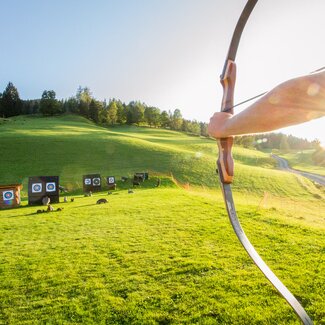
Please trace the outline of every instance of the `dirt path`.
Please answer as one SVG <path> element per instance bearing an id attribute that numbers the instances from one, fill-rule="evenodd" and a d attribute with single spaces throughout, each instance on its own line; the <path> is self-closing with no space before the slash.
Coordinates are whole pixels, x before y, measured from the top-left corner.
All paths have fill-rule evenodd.
<path id="1" fill-rule="evenodd" d="M 277 161 L 278 165 L 278 166 L 281 170 L 285 170 L 292 173 L 299 174 L 310 179 L 311 180 L 320 184 L 323 186 L 325 186 L 325 176 L 315 174 L 301 171 L 290 168 L 286 159 L 280 157 L 276 155 L 272 154 L 271 156 Z"/>

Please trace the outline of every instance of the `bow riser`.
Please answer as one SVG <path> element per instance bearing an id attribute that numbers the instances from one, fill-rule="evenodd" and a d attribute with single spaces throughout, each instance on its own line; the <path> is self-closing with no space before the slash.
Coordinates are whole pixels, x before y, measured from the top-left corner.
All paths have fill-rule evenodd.
<path id="1" fill-rule="evenodd" d="M 216 140 L 219 148 L 219 156 L 217 162 L 219 174 L 222 183 L 227 184 L 231 184 L 233 180 L 234 170 L 234 163 L 232 155 L 233 137 L 228 137 Z M 234 61 L 228 60 L 226 64 L 225 70 L 222 75 L 222 79 L 220 81 L 223 88 L 223 96 L 221 106 L 221 111 L 226 112 L 233 114 L 234 95 L 234 91 L 236 80 L 236 65 Z"/>

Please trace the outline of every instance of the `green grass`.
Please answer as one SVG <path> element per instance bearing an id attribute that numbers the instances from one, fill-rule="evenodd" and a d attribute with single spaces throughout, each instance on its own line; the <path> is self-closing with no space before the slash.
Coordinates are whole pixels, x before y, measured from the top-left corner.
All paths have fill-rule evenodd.
<path id="1" fill-rule="evenodd" d="M 303 150 L 305 151 L 294 152 L 285 154 L 281 154 L 281 158 L 282 157 L 288 160 L 290 167 L 294 168 L 295 169 L 308 172 L 325 176 L 325 168 L 320 166 L 315 165 L 312 159 L 312 156 L 315 151 L 316 150 Z"/>
<path id="2" fill-rule="evenodd" d="M 45 175 L 60 175 L 60 183 L 73 191 L 75 202 L 55 204 L 54 208 L 63 207 L 63 211 L 36 214 L 37 207 L 28 207 L 25 191 L 22 208 L 0 211 L 0 324 L 299 324 L 298 318 L 252 263 L 236 238 L 228 220 L 214 170 L 217 151 L 215 141 L 168 130 L 124 126 L 107 129 L 99 127 L 78 116 L 67 115 L 53 118 L 20 117 L 0 122 L 0 179 L 3 184 L 22 181 L 26 189 L 28 176 Z M 262 152 L 234 147 L 235 168 L 234 197 L 241 222 L 259 253 L 299 300 L 317 324 L 325 324 L 324 234 L 324 191 L 305 178 L 274 169 L 274 160 Z M 130 183 L 118 183 L 118 190 L 111 196 L 104 191 L 91 197 L 82 197 L 80 188 L 83 174 L 98 172 L 102 175 L 131 176 L 138 171 L 149 171 L 151 178 L 132 194 L 126 193 Z M 96 205 L 97 198 L 107 197 L 109 204 Z M 154 188 L 158 175 L 162 180 L 161 188 Z"/>
<path id="3" fill-rule="evenodd" d="M 106 194 L 101 193 L 89 198 L 78 196 L 74 203 L 58 204 L 54 207 L 65 207 L 62 212 L 35 214 L 37 207 L 24 207 L 14 210 L 0 211 L 1 240 L 0 245 L 1 262 L 0 267 L 0 318 L 4 324 L 193 324 L 298 324 L 296 316 L 252 263 L 240 246 L 230 226 L 219 193 L 188 191 L 180 189 L 137 189 L 133 195 L 124 190 L 108 196 L 109 204 L 95 205 L 96 200 Z M 261 255 L 302 303 L 317 324 L 325 320 L 324 287 L 324 224 L 319 227 L 317 213 L 308 216 L 300 212 L 293 214 L 282 208 L 258 207 L 258 201 L 246 195 L 236 194 L 242 223 Z M 247 205 L 245 200 L 250 200 L 251 204 Z M 324 203 L 318 207 L 324 209 Z"/>
<path id="4" fill-rule="evenodd" d="M 0 178 L 3 183 L 13 183 L 22 182 L 26 190 L 28 176 L 43 175 L 59 175 L 61 184 L 71 189 L 81 189 L 82 174 L 99 173 L 103 176 L 114 175 L 118 177 L 127 175 L 132 176 L 134 172 L 146 170 L 154 174 L 172 175 L 182 184 L 188 183 L 193 186 L 215 187 L 219 186 L 217 177 L 215 173 L 215 162 L 217 154 L 216 142 L 205 138 L 189 136 L 182 133 L 167 130 L 128 126 L 118 127 L 107 129 L 99 127 L 80 117 L 68 115 L 52 118 L 17 117 L 0 126 L 1 137 L 0 142 L 0 150 L 2 154 L 0 168 Z M 234 154 L 236 171 L 234 186 L 238 191 L 247 191 L 261 195 L 266 191 L 279 196 L 295 196 L 306 200 L 306 191 L 300 184 L 296 176 L 272 169 L 274 161 L 269 155 L 258 151 L 234 147 Z"/>

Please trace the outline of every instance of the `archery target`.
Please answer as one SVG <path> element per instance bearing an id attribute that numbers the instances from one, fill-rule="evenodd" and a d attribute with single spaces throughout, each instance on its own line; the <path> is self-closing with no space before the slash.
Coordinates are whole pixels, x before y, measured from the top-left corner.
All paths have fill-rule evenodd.
<path id="1" fill-rule="evenodd" d="M 101 182 L 100 178 L 93 178 L 93 186 L 100 186 Z"/>
<path id="2" fill-rule="evenodd" d="M 84 180 L 84 184 L 87 185 L 91 185 L 91 178 L 85 178 Z"/>
<path id="3" fill-rule="evenodd" d="M 108 184 L 115 184 L 115 177 L 108 177 Z"/>
<path id="4" fill-rule="evenodd" d="M 3 199 L 4 201 L 13 200 L 14 198 L 14 191 L 12 190 L 7 190 L 9 191 L 4 191 L 3 194 Z"/>
<path id="5" fill-rule="evenodd" d="M 33 183 L 32 186 L 32 193 L 41 193 L 42 191 L 42 183 Z"/>
<path id="6" fill-rule="evenodd" d="M 54 182 L 49 182 L 47 183 L 46 184 L 46 192 L 55 192 L 56 190 L 56 183 Z"/>

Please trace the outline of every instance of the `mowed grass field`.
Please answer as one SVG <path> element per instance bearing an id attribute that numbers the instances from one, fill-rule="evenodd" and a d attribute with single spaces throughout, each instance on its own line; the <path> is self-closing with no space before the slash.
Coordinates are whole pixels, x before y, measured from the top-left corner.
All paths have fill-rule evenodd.
<path id="1" fill-rule="evenodd" d="M 216 147 L 213 141 L 166 130 L 132 127 L 101 128 L 79 117 L 66 116 L 57 118 L 34 118 L 20 117 L 0 125 L 0 145 L 1 153 L 0 176 L 1 184 L 22 181 L 26 186 L 28 176 L 43 175 L 60 175 L 61 183 L 73 191 L 74 202 L 55 204 L 54 208 L 62 207 L 62 211 L 36 214 L 37 207 L 28 207 L 25 198 L 21 208 L 0 211 L 0 324 L 299 324 L 297 317 L 253 264 L 241 247 L 229 223 L 214 172 L 215 167 Z M 317 325 L 325 323 L 324 210 L 324 192 L 305 179 L 273 169 L 274 162 L 264 153 L 235 147 L 236 175 L 234 194 L 239 216 L 247 235 L 265 260 L 303 305 Z M 111 195 L 104 191 L 87 198 L 80 194 L 83 173 L 101 172 L 102 176 L 114 175 L 118 177 L 149 170 L 151 179 L 128 195 L 127 184 L 118 183 L 119 189 Z M 97 198 L 108 198 L 109 204 L 96 205 Z M 155 189 L 154 184 L 158 175 L 162 181 L 161 187 Z"/>

